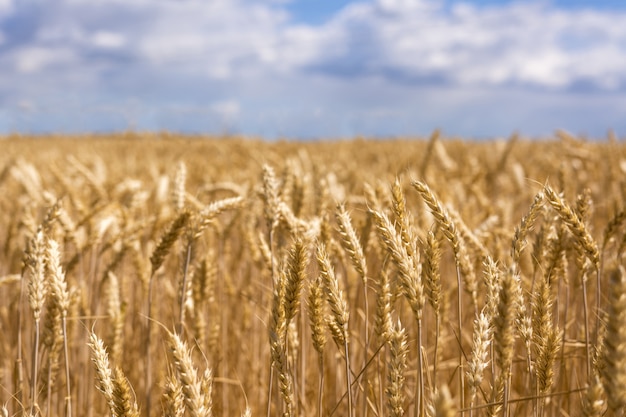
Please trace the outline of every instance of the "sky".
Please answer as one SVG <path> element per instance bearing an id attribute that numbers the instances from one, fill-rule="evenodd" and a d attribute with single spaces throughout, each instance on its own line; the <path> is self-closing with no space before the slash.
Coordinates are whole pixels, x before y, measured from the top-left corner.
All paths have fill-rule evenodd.
<path id="1" fill-rule="evenodd" d="M 241 135 L 268 138 L 316 139 L 323 138 L 426 136 L 438 127 L 445 135 L 472 138 L 506 137 L 515 132 L 531 137 L 546 137 L 558 129 L 593 138 L 604 138 L 610 128 L 619 136 L 626 134 L 626 1 L 531 0 L 135 0 L 0 0 L 0 134 L 113 132 L 126 130 Z"/>

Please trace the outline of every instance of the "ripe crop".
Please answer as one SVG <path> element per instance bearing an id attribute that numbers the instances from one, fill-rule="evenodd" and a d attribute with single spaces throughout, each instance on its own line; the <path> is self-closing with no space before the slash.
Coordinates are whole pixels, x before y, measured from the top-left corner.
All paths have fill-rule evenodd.
<path id="1" fill-rule="evenodd" d="M 440 138 L 436 131 L 430 139 L 299 143 L 232 138 L 192 138 L 166 134 L 125 134 L 97 137 L 5 137 L 0 160 L 0 406 L 3 416 L 316 416 L 483 416 L 622 415 L 626 410 L 626 277 L 624 258 L 626 243 L 626 146 L 616 138 L 592 142 L 560 132 L 554 138 L 532 141 L 514 137 L 508 140 L 478 142 Z"/>

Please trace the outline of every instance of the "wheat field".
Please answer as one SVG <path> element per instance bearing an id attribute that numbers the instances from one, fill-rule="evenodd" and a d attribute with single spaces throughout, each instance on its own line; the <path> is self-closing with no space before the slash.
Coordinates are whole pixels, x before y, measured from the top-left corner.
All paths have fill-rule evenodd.
<path id="1" fill-rule="evenodd" d="M 553 137 L 534 141 L 518 137 L 480 142 L 442 137 L 435 131 L 430 138 L 301 142 L 129 133 L 106 136 L 6 137 L 0 140 L 0 416 L 170 416 L 517 416 L 623 416 L 626 410 L 626 273 L 623 266 L 626 243 L 626 145 L 614 136 L 593 141 L 558 132 Z"/>

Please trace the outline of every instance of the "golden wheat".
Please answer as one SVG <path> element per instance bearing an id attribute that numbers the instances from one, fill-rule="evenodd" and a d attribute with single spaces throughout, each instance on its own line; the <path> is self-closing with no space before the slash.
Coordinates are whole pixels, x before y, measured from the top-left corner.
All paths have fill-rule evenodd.
<path id="1" fill-rule="evenodd" d="M 411 415 L 478 416 L 620 415 L 624 413 L 624 253 L 626 249 L 625 187 L 626 147 L 619 140 L 590 142 L 561 132 L 549 141 L 529 141 L 515 135 L 508 141 L 473 142 L 444 137 L 438 130 L 427 140 L 271 142 L 237 138 L 188 138 L 172 134 L 123 134 L 99 137 L 4 138 L 0 163 L 0 182 L 4 196 L 0 213 L 0 415 L 177 417 L 218 415 L 357 416 Z"/>

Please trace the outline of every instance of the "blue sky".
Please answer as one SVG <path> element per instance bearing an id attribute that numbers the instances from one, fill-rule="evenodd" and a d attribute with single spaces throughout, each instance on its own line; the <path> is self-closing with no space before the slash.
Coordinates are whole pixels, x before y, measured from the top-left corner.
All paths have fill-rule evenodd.
<path id="1" fill-rule="evenodd" d="M 447 135 L 479 138 L 507 136 L 514 132 L 536 137 L 548 135 L 558 129 L 592 137 L 604 137 L 609 128 L 621 135 L 626 131 L 626 1 L 382 0 L 58 0 L 0 0 L 0 133 L 105 132 L 129 129 L 194 133 L 232 133 L 269 138 L 343 138 L 357 136 L 423 136 L 440 127 Z"/>

